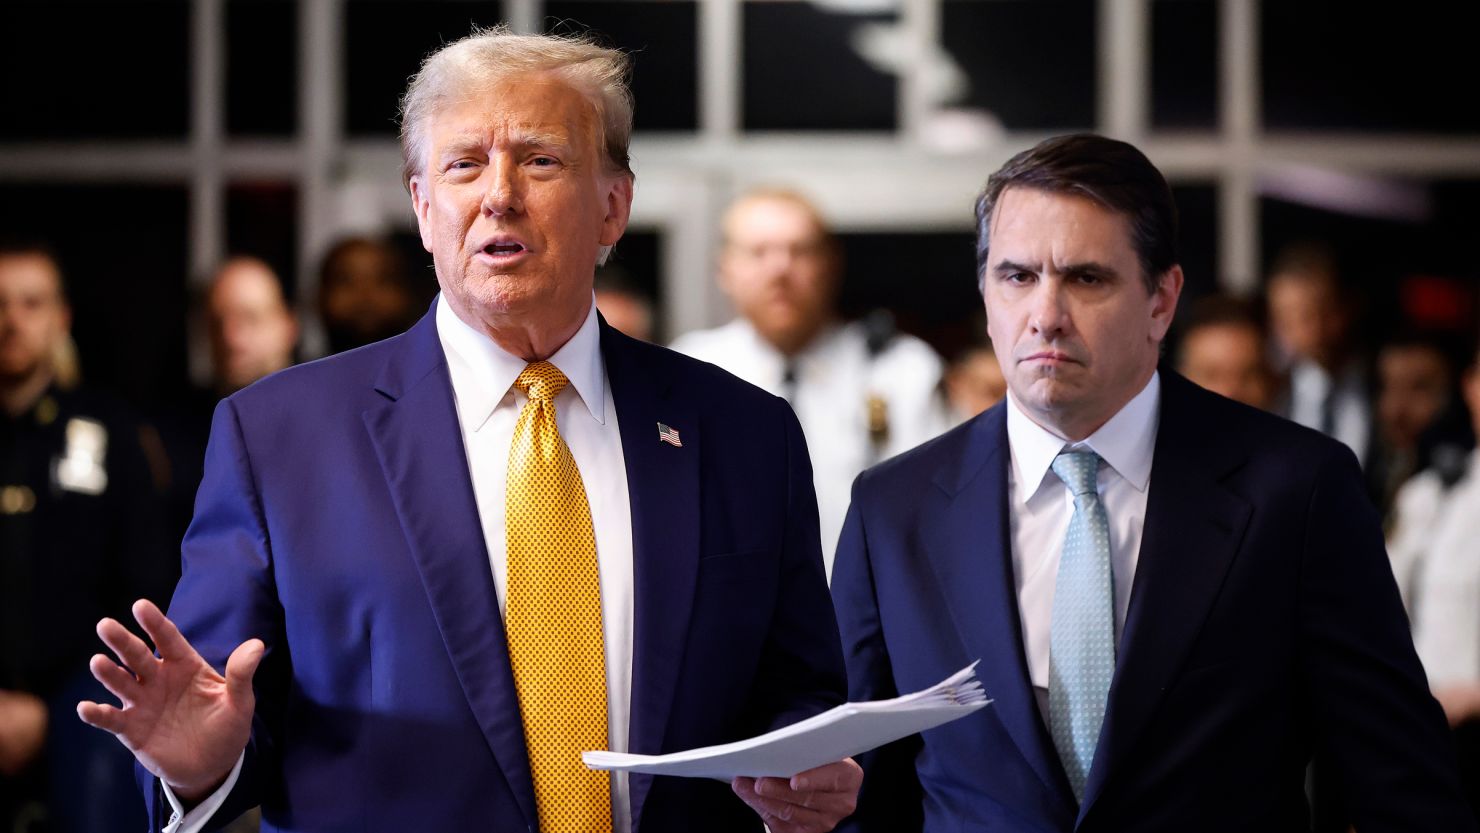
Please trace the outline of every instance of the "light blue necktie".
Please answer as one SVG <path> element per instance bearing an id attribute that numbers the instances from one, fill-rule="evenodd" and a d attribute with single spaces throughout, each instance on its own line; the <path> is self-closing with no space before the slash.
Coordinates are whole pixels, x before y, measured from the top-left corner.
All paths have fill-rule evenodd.
<path id="1" fill-rule="evenodd" d="M 1082 801 L 1085 785 L 1099 737 L 1115 665 L 1114 608 L 1108 518 L 1097 492 L 1096 480 L 1100 457 L 1091 450 L 1059 453 L 1051 468 L 1069 489 L 1075 500 L 1056 580 L 1052 610 L 1049 697 L 1049 722 L 1053 740 L 1077 801 Z"/>

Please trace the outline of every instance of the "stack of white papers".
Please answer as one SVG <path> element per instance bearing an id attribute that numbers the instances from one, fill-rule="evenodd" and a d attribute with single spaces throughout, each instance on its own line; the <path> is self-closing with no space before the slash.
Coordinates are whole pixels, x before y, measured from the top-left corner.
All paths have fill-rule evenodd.
<path id="1" fill-rule="evenodd" d="M 974 673 L 976 662 L 932 687 L 889 700 L 844 704 L 816 716 L 751 739 L 664 755 L 643 755 L 598 751 L 584 751 L 582 760 L 591 769 L 719 779 L 727 781 L 737 776 L 787 778 L 800 772 L 866 752 L 877 747 L 966 716 L 989 704 Z"/>

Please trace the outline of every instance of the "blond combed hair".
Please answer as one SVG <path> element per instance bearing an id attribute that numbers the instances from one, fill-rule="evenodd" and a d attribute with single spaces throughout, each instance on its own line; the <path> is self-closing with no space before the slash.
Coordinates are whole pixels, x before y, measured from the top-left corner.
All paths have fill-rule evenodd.
<path id="1" fill-rule="evenodd" d="M 520 35 L 503 25 L 478 31 L 438 49 L 427 57 L 402 98 L 400 114 L 403 162 L 402 179 L 408 190 L 411 179 L 421 173 L 426 161 L 427 121 L 442 103 L 462 98 L 513 76 L 548 73 L 561 79 L 586 97 L 597 112 L 597 142 L 612 173 L 632 174 L 629 155 L 633 118 L 633 101 L 629 86 L 631 59 L 621 51 L 600 45 L 591 35 Z"/>

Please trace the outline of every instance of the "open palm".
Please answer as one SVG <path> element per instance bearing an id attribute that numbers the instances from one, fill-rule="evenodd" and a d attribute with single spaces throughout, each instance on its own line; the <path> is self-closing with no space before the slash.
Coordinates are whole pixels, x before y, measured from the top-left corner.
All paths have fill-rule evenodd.
<path id="1" fill-rule="evenodd" d="M 261 640 L 251 639 L 236 648 L 228 659 L 225 676 L 217 674 L 155 605 L 144 599 L 133 605 L 134 616 L 158 649 L 158 657 L 145 643 L 112 618 L 100 621 L 96 632 L 120 662 L 99 653 L 90 660 L 91 673 L 121 701 L 121 707 L 87 701 L 78 704 L 78 716 L 88 724 L 113 733 L 147 769 L 166 783 L 182 800 L 198 800 L 216 789 L 229 773 L 248 741 L 255 702 L 251 681 L 265 650 Z"/>

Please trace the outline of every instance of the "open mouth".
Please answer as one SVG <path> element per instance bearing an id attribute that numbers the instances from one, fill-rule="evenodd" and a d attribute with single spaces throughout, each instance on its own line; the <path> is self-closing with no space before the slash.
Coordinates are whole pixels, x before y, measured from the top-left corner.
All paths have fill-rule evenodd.
<path id="1" fill-rule="evenodd" d="M 507 256 L 520 254 L 525 251 L 525 247 L 517 243 L 490 243 L 481 250 L 484 254 L 495 257 Z"/>

